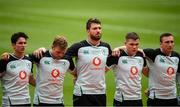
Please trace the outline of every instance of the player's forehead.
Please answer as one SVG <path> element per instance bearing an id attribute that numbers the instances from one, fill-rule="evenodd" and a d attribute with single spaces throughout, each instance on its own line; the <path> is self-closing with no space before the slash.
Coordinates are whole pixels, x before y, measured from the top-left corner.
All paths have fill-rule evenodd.
<path id="1" fill-rule="evenodd" d="M 93 28 L 101 28 L 101 24 L 95 23 L 91 23 L 90 28 L 90 29 Z"/>
<path id="2" fill-rule="evenodd" d="M 126 42 L 129 43 L 139 43 L 139 39 L 134 40 L 136 39 L 127 39 Z"/>
<path id="3" fill-rule="evenodd" d="M 162 37 L 162 42 L 173 41 L 174 41 L 174 37 L 172 36 L 168 36 L 166 37 Z"/>
<path id="4" fill-rule="evenodd" d="M 62 52 L 66 51 L 66 47 L 65 49 L 58 46 L 54 46 L 56 47 L 53 47 L 53 50 L 57 52 Z"/>
<path id="5" fill-rule="evenodd" d="M 16 42 L 17 43 L 22 42 L 26 42 L 26 39 L 23 37 L 19 37 Z"/>

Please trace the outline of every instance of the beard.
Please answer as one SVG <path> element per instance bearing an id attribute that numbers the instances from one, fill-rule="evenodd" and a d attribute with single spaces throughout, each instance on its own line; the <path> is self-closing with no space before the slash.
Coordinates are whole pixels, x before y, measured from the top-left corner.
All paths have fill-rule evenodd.
<path id="1" fill-rule="evenodd" d="M 92 35 L 89 37 L 93 40 L 98 41 L 101 39 L 101 34 L 95 36 L 93 35 Z"/>

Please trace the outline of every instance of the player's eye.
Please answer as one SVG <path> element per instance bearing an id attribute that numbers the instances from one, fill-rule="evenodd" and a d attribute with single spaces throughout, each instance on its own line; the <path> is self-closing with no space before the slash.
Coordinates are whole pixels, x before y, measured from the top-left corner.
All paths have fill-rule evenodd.
<path id="1" fill-rule="evenodd" d="M 164 43 L 174 43 L 174 41 L 167 41 Z"/>

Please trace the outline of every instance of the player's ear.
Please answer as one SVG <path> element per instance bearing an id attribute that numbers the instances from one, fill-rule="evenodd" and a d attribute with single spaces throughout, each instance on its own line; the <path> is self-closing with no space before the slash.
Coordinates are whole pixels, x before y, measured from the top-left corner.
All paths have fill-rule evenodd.
<path id="1" fill-rule="evenodd" d="M 88 29 L 86 31 L 88 34 L 90 30 Z"/>
<path id="2" fill-rule="evenodd" d="M 162 44 L 162 42 L 160 42 L 160 47 Z"/>
<path id="3" fill-rule="evenodd" d="M 11 45 L 13 48 L 14 49 L 16 44 L 15 43 L 11 43 Z"/>

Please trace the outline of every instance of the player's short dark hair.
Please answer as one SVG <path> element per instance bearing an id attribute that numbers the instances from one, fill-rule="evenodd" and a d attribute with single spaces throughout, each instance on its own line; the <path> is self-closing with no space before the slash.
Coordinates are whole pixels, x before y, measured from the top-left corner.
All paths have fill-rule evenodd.
<path id="1" fill-rule="evenodd" d="M 62 36 L 59 36 L 55 37 L 55 38 L 53 42 L 52 47 L 56 47 L 57 46 L 61 48 L 62 49 L 66 49 L 68 45 L 66 38 Z"/>
<path id="2" fill-rule="evenodd" d="M 131 39 L 135 40 L 140 39 L 138 34 L 134 32 L 130 32 L 128 33 L 127 33 L 125 38 L 126 40 Z"/>
<path id="3" fill-rule="evenodd" d="M 11 37 L 11 43 L 16 44 L 16 43 L 20 37 L 25 38 L 27 40 L 29 37 L 23 32 L 16 32 L 18 33 L 14 33 Z"/>
<path id="4" fill-rule="evenodd" d="M 160 36 L 160 42 L 162 42 L 162 38 L 165 37 L 173 36 L 173 34 L 171 33 L 165 32 L 167 33 L 162 33 Z"/>
<path id="5" fill-rule="evenodd" d="M 101 21 L 99 19 L 95 18 L 91 18 L 87 21 L 86 26 L 86 30 L 90 29 L 92 23 L 101 24 Z"/>

